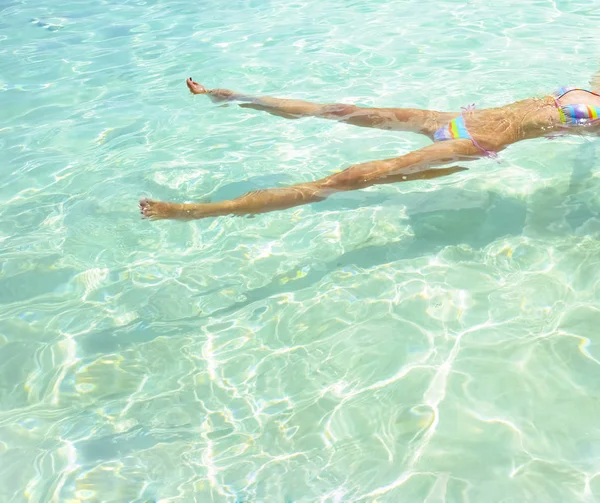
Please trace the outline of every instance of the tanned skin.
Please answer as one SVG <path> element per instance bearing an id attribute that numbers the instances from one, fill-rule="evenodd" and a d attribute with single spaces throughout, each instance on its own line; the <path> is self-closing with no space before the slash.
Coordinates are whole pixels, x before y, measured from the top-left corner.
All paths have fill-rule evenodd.
<path id="1" fill-rule="evenodd" d="M 553 96 L 526 99 L 501 107 L 463 112 L 466 127 L 478 146 L 468 139 L 449 140 L 435 143 L 399 157 L 357 164 L 325 178 L 295 185 L 252 192 L 235 199 L 214 203 L 185 203 L 165 202 L 142 199 L 139 204 L 142 215 L 152 220 L 165 219 L 189 220 L 228 215 L 250 215 L 280 210 L 323 200 L 335 192 L 357 190 L 375 185 L 446 176 L 467 169 L 459 166 L 443 166 L 458 162 L 462 163 L 485 156 L 484 150 L 498 152 L 512 144 L 524 140 L 537 138 L 560 132 L 566 134 L 582 134 L 582 127 L 564 128 L 556 105 L 583 104 L 600 107 L 600 96 L 577 90 L 568 93 L 556 102 Z M 460 112 L 444 112 L 405 108 L 367 108 L 344 104 L 319 104 L 299 100 L 249 96 L 224 89 L 208 89 L 189 78 L 185 84 L 194 95 L 205 95 L 215 102 L 234 102 L 245 108 L 250 108 L 287 118 L 312 117 L 333 120 L 357 126 L 420 133 L 432 139 L 435 131 L 460 115 Z M 600 93 L 600 71 L 591 81 L 591 89 Z M 600 124 L 584 128 L 586 134 L 599 135 Z"/>

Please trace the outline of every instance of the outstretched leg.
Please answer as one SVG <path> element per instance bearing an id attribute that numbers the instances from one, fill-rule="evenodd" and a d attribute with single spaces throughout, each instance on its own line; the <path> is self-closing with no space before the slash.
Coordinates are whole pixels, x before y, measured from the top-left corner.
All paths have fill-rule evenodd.
<path id="1" fill-rule="evenodd" d="M 283 99 L 271 97 L 255 97 L 237 93 L 224 89 L 215 89 L 209 90 L 189 78 L 186 83 L 192 94 L 205 94 L 215 102 L 235 101 L 240 102 L 240 106 L 265 111 L 271 114 L 287 118 L 316 117 L 338 121 L 358 126 L 365 127 L 421 133 L 431 137 L 437 129 L 459 115 L 458 113 L 448 113 L 408 108 L 368 108 L 345 104 L 321 104 L 292 99 Z"/>
<path id="2" fill-rule="evenodd" d="M 226 215 L 244 215 L 262 213 L 289 208 L 326 199 L 330 195 L 335 192 L 361 189 L 377 184 L 383 184 L 420 179 L 425 179 L 448 175 L 466 169 L 458 166 L 436 169 L 429 168 L 453 162 L 470 160 L 482 156 L 481 151 L 469 140 L 462 139 L 433 144 L 398 158 L 359 164 L 323 179 L 283 188 L 277 188 L 249 193 L 239 198 L 216 203 L 196 204 L 181 204 L 155 201 L 144 199 L 140 201 L 140 208 L 143 216 L 152 219 L 174 219 L 187 220 Z"/>

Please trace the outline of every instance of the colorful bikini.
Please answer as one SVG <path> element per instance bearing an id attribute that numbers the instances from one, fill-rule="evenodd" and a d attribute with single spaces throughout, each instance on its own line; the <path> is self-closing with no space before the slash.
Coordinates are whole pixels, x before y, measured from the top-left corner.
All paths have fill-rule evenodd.
<path id="1" fill-rule="evenodd" d="M 474 109 L 476 105 L 472 104 L 467 107 L 462 108 L 463 112 L 460 116 L 452 120 L 446 125 L 436 131 L 433 138 L 435 142 L 459 139 L 466 139 L 471 140 L 474 145 L 484 153 L 487 157 L 497 157 L 496 153 L 483 148 L 470 134 L 465 124 L 463 113 Z"/>
<path id="2" fill-rule="evenodd" d="M 577 90 L 587 92 L 596 96 L 600 96 L 598 93 L 584 89 L 567 87 L 561 87 L 555 91 L 553 95 L 555 102 L 555 104 L 559 112 L 561 123 L 566 125 L 583 126 L 589 125 L 597 121 L 600 117 L 600 107 L 585 105 L 586 104 L 560 105 L 558 102 L 559 99 L 569 92 Z"/>
<path id="3" fill-rule="evenodd" d="M 593 124 L 600 120 L 600 107 L 585 105 L 586 104 L 564 105 L 560 105 L 558 101 L 564 95 L 572 91 L 579 90 L 587 92 L 596 96 L 600 96 L 598 93 L 584 89 L 568 87 L 561 87 L 553 93 L 555 104 L 559 112 L 561 123 L 567 126 L 585 126 Z M 433 138 L 435 142 L 459 139 L 468 139 L 487 156 L 496 157 L 496 153 L 483 148 L 474 140 L 466 127 L 463 114 L 461 115 L 436 131 Z M 474 104 L 462 109 L 463 112 L 475 109 Z"/>

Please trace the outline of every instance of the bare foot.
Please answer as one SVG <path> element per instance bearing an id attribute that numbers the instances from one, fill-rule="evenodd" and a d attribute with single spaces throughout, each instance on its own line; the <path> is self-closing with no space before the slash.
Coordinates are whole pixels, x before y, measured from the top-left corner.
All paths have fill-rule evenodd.
<path id="1" fill-rule="evenodd" d="M 209 92 L 205 87 L 195 81 L 194 82 L 190 76 L 186 81 L 187 86 L 192 93 L 195 94 L 206 94 Z"/>
<path id="2" fill-rule="evenodd" d="M 139 201 L 140 210 L 144 218 L 147 218 L 152 220 L 169 219 L 174 219 L 181 218 L 178 206 L 181 207 L 181 205 L 165 202 L 155 201 L 144 198 Z"/>
<path id="3" fill-rule="evenodd" d="M 186 80 L 186 84 L 190 91 L 194 94 L 205 94 L 214 102 L 230 101 L 235 99 L 241 97 L 241 96 L 235 94 L 233 91 L 225 89 L 213 89 L 211 90 L 207 89 L 202 85 L 196 82 L 190 77 Z"/>

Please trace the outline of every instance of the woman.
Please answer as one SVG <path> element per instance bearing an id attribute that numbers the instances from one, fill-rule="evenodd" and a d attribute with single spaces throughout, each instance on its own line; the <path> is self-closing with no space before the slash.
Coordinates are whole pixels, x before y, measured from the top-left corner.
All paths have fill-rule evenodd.
<path id="1" fill-rule="evenodd" d="M 187 220 L 226 215 L 245 215 L 269 212 L 323 200 L 332 193 L 361 189 L 374 185 L 445 176 L 466 169 L 458 166 L 431 169 L 451 162 L 472 160 L 484 156 L 493 156 L 508 145 L 523 140 L 537 138 L 561 132 L 598 134 L 600 130 L 600 72 L 592 78 L 591 89 L 562 88 L 547 97 L 526 99 L 498 108 L 476 110 L 470 106 L 461 113 L 442 112 L 401 108 L 365 108 L 342 104 L 315 104 L 309 102 L 268 97 L 253 97 L 222 89 L 208 90 L 189 78 L 186 85 L 193 94 L 205 94 L 214 101 L 240 102 L 240 106 L 265 111 L 271 114 L 289 118 L 309 116 L 335 120 L 358 126 L 421 133 L 433 140 L 433 144 L 396 158 L 358 164 L 320 180 L 285 187 L 252 192 L 236 199 L 204 204 L 182 204 L 141 199 L 140 208 L 143 216 L 152 219 L 172 219 Z"/>

